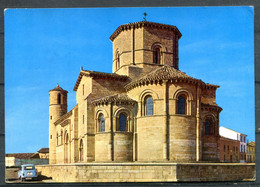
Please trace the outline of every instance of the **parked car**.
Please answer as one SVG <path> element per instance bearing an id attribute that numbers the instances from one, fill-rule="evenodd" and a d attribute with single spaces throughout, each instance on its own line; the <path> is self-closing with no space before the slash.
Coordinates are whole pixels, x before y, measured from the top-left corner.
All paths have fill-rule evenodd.
<path id="1" fill-rule="evenodd" d="M 34 164 L 24 164 L 26 165 L 21 165 L 21 169 L 18 172 L 18 176 L 19 180 L 24 181 L 26 179 L 38 180 L 37 179 L 37 172 L 35 168 Z"/>

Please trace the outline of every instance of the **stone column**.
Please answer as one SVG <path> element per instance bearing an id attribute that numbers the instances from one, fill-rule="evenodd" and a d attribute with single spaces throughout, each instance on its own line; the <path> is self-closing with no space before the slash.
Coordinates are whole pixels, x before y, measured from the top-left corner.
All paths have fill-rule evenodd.
<path id="1" fill-rule="evenodd" d="M 164 116 L 165 132 L 164 149 L 165 150 L 164 153 L 164 158 L 165 160 L 169 160 L 169 154 L 170 152 L 169 147 L 170 149 L 169 142 L 170 142 L 169 139 L 170 135 L 169 137 L 169 129 L 170 131 L 169 127 L 168 114 L 169 113 L 168 110 L 168 81 L 166 80 L 163 81 L 164 89 Z"/>
<path id="2" fill-rule="evenodd" d="M 110 151 L 111 155 L 110 153 L 111 157 L 111 161 L 114 161 L 114 134 L 113 121 L 114 117 L 113 119 L 113 103 L 110 103 L 110 111 L 109 115 L 110 119 L 110 129 L 111 127 L 110 132 L 110 141 L 111 153 Z"/>
<path id="3" fill-rule="evenodd" d="M 135 66 L 135 28 L 133 27 L 131 28 L 132 42 L 132 62 Z"/>
<path id="4" fill-rule="evenodd" d="M 133 134 L 133 161 L 137 161 L 137 128 L 136 117 L 137 113 L 136 108 L 137 106 L 135 105 L 137 104 L 133 105 L 134 109 L 133 112 L 134 110 L 133 117 L 133 126 L 132 130 Z"/>
<path id="5" fill-rule="evenodd" d="M 200 143 L 200 120 L 201 122 L 200 117 L 200 90 L 199 85 L 197 85 L 196 90 L 196 103 L 197 101 L 196 105 L 197 109 L 196 118 L 197 123 L 196 124 L 196 161 L 200 161 L 201 160 L 200 156 L 201 154 L 200 155 L 201 150 Z"/>

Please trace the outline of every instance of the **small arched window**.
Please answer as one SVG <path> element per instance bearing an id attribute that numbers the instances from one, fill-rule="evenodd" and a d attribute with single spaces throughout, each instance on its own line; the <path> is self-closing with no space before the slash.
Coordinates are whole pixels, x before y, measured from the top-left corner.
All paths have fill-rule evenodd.
<path id="1" fill-rule="evenodd" d="M 116 54 L 116 69 L 119 69 L 120 67 L 120 55 L 118 51 Z"/>
<path id="2" fill-rule="evenodd" d="M 147 96 L 145 99 L 145 114 L 146 116 L 150 116 L 153 115 L 153 100 L 151 96 Z"/>
<path id="3" fill-rule="evenodd" d="M 207 119 L 205 122 L 205 135 L 211 135 L 211 124 L 210 120 Z M 229 145 L 228 148 L 229 150 Z"/>
<path id="4" fill-rule="evenodd" d="M 58 136 L 58 132 L 56 135 L 56 144 L 59 145 Z"/>
<path id="5" fill-rule="evenodd" d="M 61 94 L 59 93 L 57 97 L 57 100 L 58 104 L 61 104 Z"/>
<path id="6" fill-rule="evenodd" d="M 153 63 L 156 64 L 162 64 L 160 63 L 161 61 L 161 48 L 159 46 L 155 46 L 153 49 Z"/>
<path id="7" fill-rule="evenodd" d="M 67 132 L 64 133 L 66 134 L 65 137 L 64 143 L 67 144 L 69 143 L 69 137 Z"/>
<path id="8" fill-rule="evenodd" d="M 61 144 L 63 144 L 63 131 L 61 129 Z"/>
<path id="9" fill-rule="evenodd" d="M 186 98 L 185 97 L 181 95 L 181 96 L 178 97 L 178 109 L 177 114 L 186 114 Z"/>
<path id="10" fill-rule="evenodd" d="M 119 129 L 117 130 L 122 131 L 126 131 L 127 123 L 127 118 L 126 114 L 122 113 L 119 115 Z"/>
<path id="11" fill-rule="evenodd" d="M 105 130 L 105 122 L 104 115 L 102 114 L 100 114 L 98 120 L 99 130 L 100 132 L 104 132 Z"/>

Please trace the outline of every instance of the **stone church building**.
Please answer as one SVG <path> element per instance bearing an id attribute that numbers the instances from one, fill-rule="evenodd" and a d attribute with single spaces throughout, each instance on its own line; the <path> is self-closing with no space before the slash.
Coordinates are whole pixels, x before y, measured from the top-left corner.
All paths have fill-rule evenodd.
<path id="1" fill-rule="evenodd" d="M 206 83 L 201 80 L 189 76 L 179 70 L 178 42 L 182 35 L 176 26 L 144 21 L 131 23 L 119 26 L 109 39 L 113 42 L 113 73 L 105 73 L 81 69 L 74 88 L 77 104 L 72 110 L 67 111 L 67 96 L 68 92 L 59 86 L 49 91 L 49 132 L 50 164 L 90 162 L 132 162 L 136 161 L 151 162 L 155 161 L 186 162 L 206 161 L 219 162 L 219 115 L 222 109 L 216 104 L 216 90 L 219 86 Z"/>

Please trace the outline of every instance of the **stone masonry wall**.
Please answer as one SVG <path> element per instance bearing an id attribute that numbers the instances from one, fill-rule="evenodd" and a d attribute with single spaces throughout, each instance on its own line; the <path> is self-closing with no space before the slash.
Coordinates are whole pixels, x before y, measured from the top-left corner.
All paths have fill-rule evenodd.
<path id="1" fill-rule="evenodd" d="M 163 64 L 172 66 L 175 60 L 174 58 L 175 54 L 174 55 L 175 47 L 175 36 L 173 32 L 172 31 L 168 31 L 156 28 L 152 28 L 148 27 L 149 28 L 144 28 L 144 44 L 143 48 L 148 50 L 152 50 L 152 46 L 156 43 L 160 43 L 163 47 L 162 49 L 163 55 L 161 55 L 161 63 Z M 151 51 L 147 52 L 146 50 L 143 55 L 144 57 L 143 61 L 147 63 L 154 63 L 152 62 L 153 58 L 153 52 Z"/>
<path id="2" fill-rule="evenodd" d="M 170 182 L 193 181 L 239 181 L 247 179 L 253 179 L 255 176 L 255 164 L 250 164 L 214 163 L 182 163 L 178 164 L 174 163 L 91 163 L 86 164 L 60 165 L 51 165 L 35 166 L 40 174 L 50 177 L 57 182 Z"/>
<path id="3" fill-rule="evenodd" d="M 228 163 L 230 164 L 223 164 L 215 163 L 207 164 L 199 163 L 195 163 L 193 164 L 179 164 L 177 167 L 177 175 L 176 177 L 178 181 L 239 181 L 247 179 L 253 179 L 255 176 L 255 165 L 253 164 L 237 164 L 239 163 L 234 164 Z"/>

